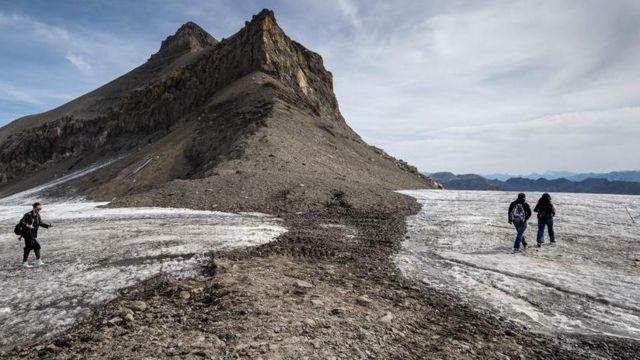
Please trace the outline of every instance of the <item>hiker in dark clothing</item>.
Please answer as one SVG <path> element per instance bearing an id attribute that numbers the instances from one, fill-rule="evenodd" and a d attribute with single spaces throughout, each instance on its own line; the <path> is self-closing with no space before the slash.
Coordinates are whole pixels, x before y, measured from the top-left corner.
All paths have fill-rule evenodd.
<path id="1" fill-rule="evenodd" d="M 520 245 L 521 243 L 526 251 L 527 245 L 524 233 L 527 227 L 527 220 L 531 217 L 532 213 L 529 205 L 526 201 L 526 197 L 524 193 L 519 193 L 517 199 L 510 204 L 508 212 L 508 222 L 514 225 L 517 232 L 514 244 L 513 252 L 516 253 L 520 251 Z"/>
<path id="2" fill-rule="evenodd" d="M 31 250 L 34 250 L 37 260 L 36 264 L 40 266 L 44 264 L 40 258 L 40 251 L 41 247 L 37 240 L 38 231 L 39 227 L 49 228 L 51 225 L 42 222 L 40 215 L 42 208 L 42 204 L 35 202 L 33 206 L 32 210 L 24 215 L 21 221 L 23 228 L 23 236 L 25 243 L 22 267 L 32 267 L 28 264 L 27 260 Z"/>
<path id="3" fill-rule="evenodd" d="M 547 225 L 550 241 L 551 243 L 555 243 L 555 235 L 553 225 L 553 218 L 555 215 L 555 208 L 551 201 L 551 197 L 548 193 L 544 193 L 538 202 L 533 211 L 537 213 L 538 222 L 537 243 L 540 247 L 544 242 L 544 229 Z"/>

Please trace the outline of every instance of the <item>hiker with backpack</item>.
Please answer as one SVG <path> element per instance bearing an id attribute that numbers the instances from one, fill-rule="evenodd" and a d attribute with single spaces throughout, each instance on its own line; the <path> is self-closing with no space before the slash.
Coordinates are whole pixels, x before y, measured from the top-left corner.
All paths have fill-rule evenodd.
<path id="1" fill-rule="evenodd" d="M 517 233 L 514 244 L 513 253 L 516 253 L 520 251 L 520 245 L 521 243 L 526 251 L 527 245 L 524 233 L 527 227 L 527 222 L 532 214 L 529 204 L 526 201 L 526 197 L 524 193 L 520 193 L 515 201 L 510 204 L 508 212 L 508 222 L 514 225 Z"/>
<path id="2" fill-rule="evenodd" d="M 50 228 L 52 224 L 43 223 L 40 216 L 40 212 L 42 211 L 42 206 L 39 202 L 34 203 L 31 211 L 25 214 L 16 228 L 20 228 L 21 235 L 24 239 L 25 243 L 22 266 L 28 268 L 32 266 L 27 261 L 31 250 L 33 250 L 37 259 L 36 264 L 40 266 L 44 264 L 40 258 L 40 251 L 41 247 L 37 240 L 38 231 L 39 227 Z"/>
<path id="3" fill-rule="evenodd" d="M 553 225 L 553 218 L 555 215 L 555 208 L 551 201 L 551 197 L 548 193 L 544 193 L 538 201 L 538 202 L 534 209 L 534 212 L 537 212 L 538 223 L 537 242 L 539 248 L 544 242 L 544 231 L 546 225 L 547 226 L 550 243 L 555 243 L 555 234 Z"/>

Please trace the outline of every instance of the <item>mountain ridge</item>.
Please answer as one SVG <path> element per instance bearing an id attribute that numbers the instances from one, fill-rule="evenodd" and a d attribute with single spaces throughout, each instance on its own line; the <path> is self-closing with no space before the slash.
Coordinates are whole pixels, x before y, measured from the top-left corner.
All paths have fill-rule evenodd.
<path id="1" fill-rule="evenodd" d="M 116 163 L 69 184 L 65 191 L 103 200 L 113 200 L 123 206 L 150 205 L 202 208 L 255 209 L 269 210 L 273 202 L 286 209 L 299 200 L 301 208 L 312 207 L 321 210 L 332 204 L 347 204 L 353 208 L 373 202 L 383 204 L 386 196 L 401 196 L 388 191 L 401 188 L 434 188 L 438 185 L 405 162 L 393 158 L 380 149 L 368 145 L 347 124 L 341 114 L 333 90 L 333 75 L 325 69 L 321 56 L 289 38 L 279 26 L 272 11 L 264 9 L 233 35 L 219 42 L 194 23 L 187 23 L 162 42 L 158 52 L 142 65 L 117 79 L 52 111 L 37 115 L 34 120 L 20 119 L 0 130 L 0 172 L 7 180 L 0 192 L 6 195 L 106 159 L 121 157 Z M 205 189 L 223 195 L 224 199 L 204 198 L 200 195 Z M 242 190 L 237 193 L 229 189 L 234 186 Z"/>
<path id="2" fill-rule="evenodd" d="M 488 179 L 500 180 L 504 181 L 510 178 L 525 178 L 535 180 L 541 178 L 548 180 L 553 180 L 563 178 L 572 181 L 579 181 L 591 178 L 603 178 L 612 181 L 623 181 L 640 182 L 640 170 L 620 170 L 618 171 L 604 172 L 596 173 L 598 172 L 579 173 L 564 171 L 548 171 L 541 174 L 533 173 L 526 175 L 512 175 L 503 173 L 487 174 L 482 176 Z"/>
<path id="3" fill-rule="evenodd" d="M 563 178 L 551 180 L 544 179 L 510 178 L 505 181 L 493 179 L 488 179 L 482 176 L 474 174 L 470 174 L 456 175 L 450 172 L 431 173 L 430 175 L 433 179 L 443 185 L 445 189 L 458 190 L 481 190 L 504 191 L 531 191 L 585 193 L 610 194 L 640 195 L 640 183 L 636 182 L 616 181 L 610 181 L 606 179 L 598 178 L 589 178 L 579 181 L 573 181 Z"/>

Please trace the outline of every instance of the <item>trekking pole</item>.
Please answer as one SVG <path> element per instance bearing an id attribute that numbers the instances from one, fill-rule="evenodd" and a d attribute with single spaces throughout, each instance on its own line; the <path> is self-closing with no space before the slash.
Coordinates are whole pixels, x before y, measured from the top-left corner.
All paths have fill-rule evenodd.
<path id="1" fill-rule="evenodd" d="M 626 206 L 625 205 L 625 209 L 628 215 L 631 219 L 634 224 L 636 224 L 636 222 L 632 215 L 631 214 Z"/>

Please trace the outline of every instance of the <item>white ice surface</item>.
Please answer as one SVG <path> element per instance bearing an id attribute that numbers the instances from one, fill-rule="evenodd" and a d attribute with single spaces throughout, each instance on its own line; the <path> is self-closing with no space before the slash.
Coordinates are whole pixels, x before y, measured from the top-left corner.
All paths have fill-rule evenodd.
<path id="1" fill-rule="evenodd" d="M 42 258 L 46 266 L 27 269 L 19 268 L 24 244 L 13 233 L 13 227 L 30 208 L 27 204 L 32 203 L 46 186 L 42 186 L 36 191 L 30 191 L 0 200 L 0 349 L 11 347 L 19 343 L 64 330 L 99 305 L 114 298 L 118 290 L 154 276 L 161 272 L 180 276 L 194 274 L 206 260 L 208 252 L 262 244 L 273 240 L 285 231 L 279 219 L 264 214 L 254 213 L 233 214 L 220 212 L 165 208 L 97 208 L 104 203 L 75 200 L 44 203 L 43 221 L 55 224 L 51 229 L 40 228 L 38 240 L 42 246 Z M 31 252 L 30 261 L 36 260 Z"/>
<path id="2" fill-rule="evenodd" d="M 555 219 L 556 245 L 548 245 L 548 235 L 545 231 L 545 245 L 539 249 L 534 247 L 537 228 L 535 216 L 529 221 L 526 237 L 530 247 L 525 253 L 511 254 L 515 232 L 514 228 L 506 222 L 508 205 L 517 194 L 502 192 L 449 191 L 425 191 L 401 191 L 416 198 L 424 206 L 418 214 L 408 218 L 408 236 L 395 260 L 406 276 L 416 278 L 432 286 L 456 293 L 473 305 L 496 311 L 508 318 L 539 331 L 552 332 L 601 333 L 640 339 L 640 228 L 632 220 L 627 211 L 638 221 L 640 217 L 640 196 L 573 194 L 552 194 L 558 215 Z M 528 200 L 533 208 L 541 193 L 528 193 Z"/>
<path id="3" fill-rule="evenodd" d="M 74 179 L 79 178 L 100 169 L 109 165 L 119 160 L 121 158 L 116 158 L 111 160 L 95 164 L 82 170 L 78 171 L 59 177 L 59 178 L 41 185 L 4 198 L 0 198 L 0 205 L 6 204 L 9 205 L 28 204 L 29 202 L 42 201 L 42 194 L 45 190 L 50 189 Z"/>

